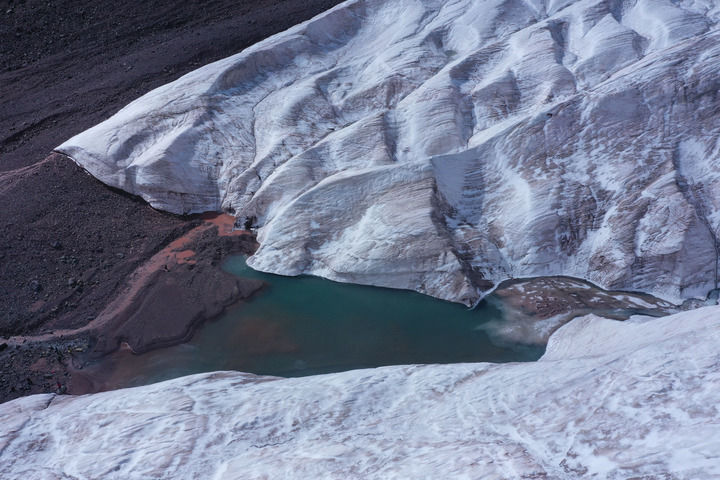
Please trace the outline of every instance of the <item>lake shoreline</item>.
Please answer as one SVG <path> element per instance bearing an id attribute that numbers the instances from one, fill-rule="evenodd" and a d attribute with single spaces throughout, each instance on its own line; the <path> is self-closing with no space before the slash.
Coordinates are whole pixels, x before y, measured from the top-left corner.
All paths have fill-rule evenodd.
<path id="1" fill-rule="evenodd" d="M 0 359 L 3 365 L 3 374 L 0 383 L 0 402 L 27 394 L 59 391 L 74 394 L 89 393 L 88 388 L 81 372 L 86 363 L 108 355 L 123 346 L 138 354 L 189 341 L 201 325 L 218 317 L 228 308 L 255 294 L 263 287 L 262 282 L 250 279 L 240 279 L 221 270 L 220 265 L 227 256 L 237 254 L 251 254 L 257 246 L 253 233 L 234 229 L 234 218 L 228 215 L 207 214 L 188 221 L 192 227 L 140 263 L 117 293 L 92 320 L 76 328 L 59 328 L 26 335 L 16 335 L 0 339 Z"/>
<path id="2" fill-rule="evenodd" d="M 187 342 L 135 355 L 129 345 L 89 364 L 79 377 L 86 383 L 82 393 L 138 386 L 196 373 L 231 370 L 278 377 L 304 376 L 391 365 L 439 363 L 511 362 L 536 360 L 542 353 L 551 334 L 576 317 L 591 313 L 608 315 L 621 320 L 635 314 L 662 315 L 670 313 L 674 306 L 644 294 L 605 291 L 579 279 L 552 277 L 520 279 L 504 283 L 473 311 L 460 304 L 437 299 L 408 290 L 342 283 L 311 276 L 288 277 L 255 271 L 246 265 L 246 256 L 230 256 L 222 266 L 239 278 L 261 280 L 267 287 L 244 304 L 229 309 L 214 321 L 203 324 Z M 546 308 L 549 301 L 554 305 L 552 309 Z"/>

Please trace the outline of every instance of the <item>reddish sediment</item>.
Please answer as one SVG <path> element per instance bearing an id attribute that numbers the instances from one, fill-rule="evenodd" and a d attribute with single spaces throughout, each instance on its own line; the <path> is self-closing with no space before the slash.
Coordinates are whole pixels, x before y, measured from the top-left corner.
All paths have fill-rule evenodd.
<path id="1" fill-rule="evenodd" d="M 30 334 L 10 336 L 2 341 L 5 356 L 14 367 L 21 366 L 27 375 L 40 374 L 40 378 L 21 385 L 12 385 L 6 395 L 17 393 L 18 387 L 45 385 L 55 389 L 58 382 L 67 393 L 86 393 L 89 387 L 81 374 L 75 382 L 73 373 L 78 372 L 86 361 L 100 357 L 117 350 L 122 344 L 136 354 L 189 340 L 199 325 L 218 316 L 229 306 L 252 295 L 262 287 L 262 282 L 254 279 L 241 279 L 224 272 L 220 267 L 222 260 L 229 255 L 240 253 L 249 254 L 257 247 L 252 233 L 233 229 L 234 219 L 226 215 L 206 215 L 199 221 L 189 220 L 194 226 L 141 263 L 128 275 L 124 284 L 98 314 L 84 324 Z M 35 301 L 30 307 L 37 310 L 39 301 Z"/>

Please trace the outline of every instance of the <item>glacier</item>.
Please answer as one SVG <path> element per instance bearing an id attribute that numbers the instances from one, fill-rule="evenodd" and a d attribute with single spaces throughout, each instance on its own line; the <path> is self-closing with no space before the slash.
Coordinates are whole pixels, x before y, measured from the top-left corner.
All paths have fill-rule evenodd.
<path id="1" fill-rule="evenodd" d="M 575 319 L 552 334 L 545 356 L 533 363 L 394 366 L 309 377 L 284 379 L 231 372 L 200 374 L 146 386 L 82 396 L 35 395 L 0 404 L 0 478 L 205 478 L 209 479 L 312 478 L 364 479 L 379 478 L 600 478 L 607 479 L 648 478 L 698 479 L 720 478 L 720 414 L 717 400 L 720 389 L 720 306 L 710 306 L 661 318 L 639 317 L 620 322 L 591 315 Z"/>
<path id="2" fill-rule="evenodd" d="M 705 296 L 717 287 L 720 219 L 720 4 L 713 0 L 351 0 L 227 59 L 209 64 L 139 98 L 105 121 L 57 147 L 104 183 L 143 197 L 154 207 L 176 213 L 227 211 L 238 217 L 239 225 L 255 226 L 260 247 L 248 262 L 254 269 L 286 275 L 311 274 L 341 281 L 409 289 L 470 305 L 505 279 L 563 275 L 587 280 L 604 288 L 643 291 L 676 303 Z"/>

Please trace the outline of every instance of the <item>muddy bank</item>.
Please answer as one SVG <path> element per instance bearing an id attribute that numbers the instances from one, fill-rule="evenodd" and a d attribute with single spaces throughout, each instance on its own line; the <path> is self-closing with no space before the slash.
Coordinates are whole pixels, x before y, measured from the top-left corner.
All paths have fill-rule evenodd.
<path id="1" fill-rule="evenodd" d="M 0 231 L 2 254 L 0 291 L 3 297 L 0 335 L 10 346 L 28 338 L 43 341 L 91 335 L 95 352 L 104 353 L 115 349 L 121 340 L 140 352 L 188 338 L 193 326 L 204 319 L 216 317 L 226 306 L 253 293 L 260 286 L 254 281 L 241 281 L 223 272 L 218 266 L 225 255 L 237 253 L 251 254 L 257 246 L 250 232 L 232 231 L 234 218 L 222 215 L 182 218 L 151 209 L 142 200 L 110 190 L 83 172 L 68 158 L 55 154 L 38 164 L 14 173 L 12 182 L 4 183 L 0 174 L 0 208 L 4 213 L 5 226 Z M 35 202 L 14 200 L 28 192 L 38 191 Z M 83 208 L 89 201 L 96 208 L 89 212 Z"/>
<path id="2" fill-rule="evenodd" d="M 522 341 L 532 344 L 545 345 L 550 337 L 558 328 L 579 316 L 593 313 L 620 320 L 624 320 L 635 314 L 658 316 L 662 316 L 692 307 L 691 305 L 679 306 L 645 293 L 604 290 L 584 280 L 567 277 L 538 277 L 503 281 L 494 292 L 493 296 L 499 303 L 505 314 L 505 321 L 489 325 L 495 339 L 502 342 Z"/>
<path id="3" fill-rule="evenodd" d="M 101 331 L 93 348 L 92 355 L 102 355 L 115 350 L 121 342 L 134 353 L 143 353 L 155 348 L 166 346 L 189 340 L 195 328 L 205 320 L 216 318 L 226 307 L 251 296 L 262 288 L 262 282 L 254 279 L 237 278 L 223 271 L 220 266 L 224 258 L 233 254 L 251 254 L 257 247 L 253 234 L 249 232 L 232 230 L 234 219 L 228 215 L 211 215 L 203 216 L 200 224 L 172 242 L 148 260 L 130 275 L 127 287 L 87 326 L 91 329 Z"/>
<path id="4" fill-rule="evenodd" d="M 250 279 L 240 279 L 220 270 L 220 264 L 226 256 L 239 253 L 250 254 L 257 247 L 252 233 L 230 230 L 233 218 L 225 215 L 209 215 L 202 217 L 183 220 L 184 233 L 169 241 L 170 236 L 148 238 L 158 241 L 161 248 L 151 255 L 131 257 L 118 268 L 127 268 L 133 261 L 137 266 L 125 276 L 125 281 L 112 291 L 110 281 L 103 289 L 104 275 L 81 274 L 85 263 L 79 262 L 73 265 L 83 279 L 96 279 L 95 283 L 79 279 L 72 288 L 77 300 L 73 310 L 57 316 L 51 308 L 45 322 L 21 335 L 11 335 L 0 338 L 0 399 L 7 400 L 21 395 L 58 390 L 69 393 L 81 393 L 86 390 L 82 383 L 73 382 L 73 373 L 80 371 L 85 363 L 123 347 L 139 354 L 157 348 L 187 341 L 202 322 L 215 318 L 229 306 L 251 296 L 263 286 L 261 281 Z M 34 293 L 42 298 L 33 302 L 56 303 L 59 290 L 69 286 L 55 284 L 40 276 L 47 288 Z M 89 296 L 107 300 L 103 302 L 82 301 L 85 290 Z M 78 312 L 82 312 L 85 322 L 77 321 Z"/>
<path id="5" fill-rule="evenodd" d="M 69 158 L 54 154 L 38 164 L 13 172 L 4 172 L 0 177 L 0 258 L 0 296 L 2 300 L 2 314 L 0 318 L 0 336 L 33 335 L 57 329 L 79 328 L 98 315 L 132 272 L 171 241 L 199 224 L 198 219 L 184 219 L 151 209 L 141 200 L 110 190 L 76 166 Z"/>

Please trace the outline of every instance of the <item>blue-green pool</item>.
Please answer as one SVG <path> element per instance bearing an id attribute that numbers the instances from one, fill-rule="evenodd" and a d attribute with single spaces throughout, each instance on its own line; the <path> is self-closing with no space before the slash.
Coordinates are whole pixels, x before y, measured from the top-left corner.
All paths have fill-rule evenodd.
<path id="1" fill-rule="evenodd" d="M 254 297 L 229 310 L 219 319 L 203 326 L 188 343 L 157 350 L 141 355 L 118 353 L 104 363 L 104 379 L 115 388 L 144 384 L 194 373 L 221 370 L 236 370 L 260 374 L 291 377 L 397 364 L 529 361 L 539 359 L 544 347 L 494 343 L 482 326 L 492 320 L 502 320 L 502 310 L 485 300 L 472 311 L 459 304 L 442 301 L 410 291 L 344 284 L 313 277 L 286 277 L 257 272 L 246 266 L 244 257 L 233 257 L 223 266 L 227 271 L 239 276 L 259 278 L 268 286 Z"/>

